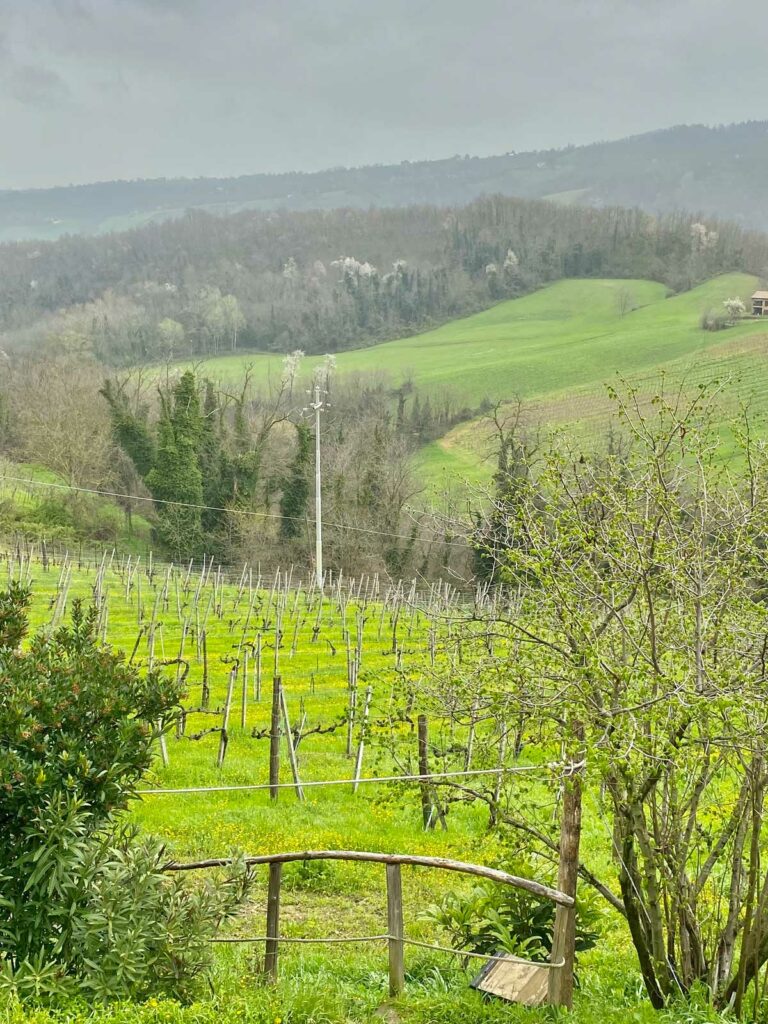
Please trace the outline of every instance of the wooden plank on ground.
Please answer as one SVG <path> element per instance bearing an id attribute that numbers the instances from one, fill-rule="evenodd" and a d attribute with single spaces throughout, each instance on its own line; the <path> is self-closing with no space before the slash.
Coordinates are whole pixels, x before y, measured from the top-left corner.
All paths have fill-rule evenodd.
<path id="1" fill-rule="evenodd" d="M 482 992 L 496 996 L 515 1003 L 530 1007 L 542 1006 L 547 1000 L 548 992 L 549 966 L 523 962 L 517 959 L 500 954 L 498 958 L 491 959 L 469 985 Z"/>

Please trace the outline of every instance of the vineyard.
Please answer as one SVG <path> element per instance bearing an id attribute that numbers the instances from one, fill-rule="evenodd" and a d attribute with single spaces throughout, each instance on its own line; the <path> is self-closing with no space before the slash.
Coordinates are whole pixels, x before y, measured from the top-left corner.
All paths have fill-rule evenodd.
<path id="1" fill-rule="evenodd" d="M 175 566 L 109 552 L 92 559 L 35 546 L 6 553 L 6 575 L 32 585 L 34 627 L 53 631 L 65 622 L 75 600 L 94 605 L 98 635 L 144 671 L 157 667 L 182 682 L 186 693 L 182 715 L 173 729 L 158 736 L 154 775 L 131 812 L 137 821 L 166 840 L 175 860 L 227 857 L 236 850 L 255 857 L 306 849 L 368 850 L 497 864 L 504 855 L 485 828 L 504 805 L 504 785 L 512 775 L 550 816 L 558 811 L 551 787 L 565 772 L 557 748 L 522 751 L 521 737 L 502 729 L 477 696 L 466 714 L 463 684 L 457 684 L 455 714 L 428 696 L 436 682 L 481 671 L 482 653 L 500 653 L 487 629 L 471 628 L 467 616 L 496 608 L 504 594 L 486 588 L 470 595 L 439 583 L 422 591 L 415 581 L 392 583 L 373 577 L 328 579 L 323 590 L 286 569 L 266 576 L 248 565 L 234 573 L 214 564 Z M 381 875 L 367 863 L 310 862 L 285 866 L 283 926 L 286 981 L 318 952 L 309 948 L 313 939 L 332 941 L 320 947 L 331 963 L 351 954 L 346 939 L 375 937 L 354 946 L 354 955 L 385 973 L 385 950 L 379 949 L 386 915 Z M 458 964 L 450 953 L 450 936 L 425 913 L 444 893 L 434 872 L 404 868 L 407 938 L 418 947 L 408 953 L 409 966 L 433 962 L 470 977 L 479 967 L 467 953 Z M 250 937 L 264 934 L 263 907 L 255 905 L 222 936 L 222 962 L 250 963 L 251 982 L 259 982 Z M 488 802 L 483 810 L 460 797 L 459 782 L 480 790 Z M 552 864 L 538 869 L 554 882 Z"/>

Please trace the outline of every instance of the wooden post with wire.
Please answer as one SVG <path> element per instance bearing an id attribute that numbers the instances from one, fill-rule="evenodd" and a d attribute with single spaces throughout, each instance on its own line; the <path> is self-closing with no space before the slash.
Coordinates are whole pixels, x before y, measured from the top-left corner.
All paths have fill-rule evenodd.
<path id="1" fill-rule="evenodd" d="M 276 983 L 278 975 L 278 953 L 280 910 L 280 898 L 282 863 L 273 861 L 269 866 L 266 925 L 266 935 L 264 972 L 270 982 Z"/>
<path id="2" fill-rule="evenodd" d="M 404 965 L 404 929 L 401 866 L 399 863 L 390 863 L 386 865 L 387 893 L 388 935 L 389 969 L 389 993 L 391 997 L 396 997 L 403 991 L 405 982 Z"/>
<path id="3" fill-rule="evenodd" d="M 548 984 L 548 1002 L 571 1009 L 573 998 L 575 954 L 576 912 L 575 903 L 577 888 L 582 818 L 582 768 L 575 768 L 566 776 L 563 798 L 557 888 L 575 901 L 569 906 L 561 904 L 556 905 Z M 583 729 L 577 723 L 573 728 L 575 738 L 583 742 Z"/>

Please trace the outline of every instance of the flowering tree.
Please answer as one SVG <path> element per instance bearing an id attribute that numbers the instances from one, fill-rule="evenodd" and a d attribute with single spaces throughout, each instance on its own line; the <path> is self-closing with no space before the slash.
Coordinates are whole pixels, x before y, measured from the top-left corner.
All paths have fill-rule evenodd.
<path id="1" fill-rule="evenodd" d="M 304 357 L 304 351 L 297 349 L 285 356 L 282 364 L 281 385 L 284 390 L 287 389 L 289 394 L 292 395 L 296 377 L 299 371 L 301 361 Z"/>
<path id="2" fill-rule="evenodd" d="M 743 301 L 738 297 L 725 299 L 723 305 L 731 321 L 737 320 L 746 314 L 746 307 Z"/>

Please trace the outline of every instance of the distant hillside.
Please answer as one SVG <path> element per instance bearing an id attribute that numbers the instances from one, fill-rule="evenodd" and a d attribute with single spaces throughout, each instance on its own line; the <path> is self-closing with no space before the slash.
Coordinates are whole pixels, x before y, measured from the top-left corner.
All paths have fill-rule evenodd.
<path id="1" fill-rule="evenodd" d="M 745 271 L 759 276 L 768 265 L 768 236 L 722 222 L 701 222 L 691 215 L 669 214 L 658 217 L 614 207 L 604 210 L 495 196 L 454 208 L 427 206 L 367 211 L 245 212 L 219 218 L 198 210 L 173 221 L 115 234 L 0 245 L 0 350 L 78 351 L 115 366 L 247 351 L 327 353 L 402 337 L 529 292 L 560 278 L 645 278 L 680 292 L 725 271 Z"/>
<path id="2" fill-rule="evenodd" d="M 458 205 L 488 194 L 555 199 L 567 203 L 577 202 L 597 207 L 613 205 L 636 206 L 658 213 L 681 209 L 733 220 L 749 228 L 768 229 L 768 120 L 716 128 L 683 126 L 620 140 L 557 150 L 383 165 L 351 169 L 337 168 L 315 173 L 257 174 L 234 178 L 112 182 L 44 190 L 0 191 L 0 240 L 50 239 L 73 233 L 97 234 L 175 218 L 192 208 L 222 214 L 246 210 L 296 210 L 409 206 L 415 204 Z"/>

